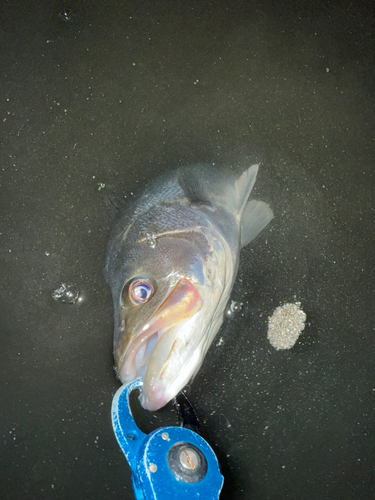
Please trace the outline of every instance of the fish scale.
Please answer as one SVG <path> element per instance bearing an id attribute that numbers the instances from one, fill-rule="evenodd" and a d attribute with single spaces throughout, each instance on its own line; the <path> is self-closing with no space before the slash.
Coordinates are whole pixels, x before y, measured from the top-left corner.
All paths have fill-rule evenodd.
<path id="1" fill-rule="evenodd" d="M 163 203 L 162 205 L 150 207 L 147 211 L 137 218 L 137 226 L 139 226 L 141 234 L 143 234 L 151 231 L 157 234 L 178 230 L 178 231 L 196 226 L 203 225 L 204 219 L 195 210 L 187 206 L 182 206 L 177 203 Z"/>

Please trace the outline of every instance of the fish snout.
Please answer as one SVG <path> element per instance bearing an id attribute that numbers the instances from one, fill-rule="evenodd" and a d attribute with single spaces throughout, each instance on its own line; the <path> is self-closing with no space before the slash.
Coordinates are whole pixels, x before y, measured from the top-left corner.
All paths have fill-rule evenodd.
<path id="1" fill-rule="evenodd" d="M 139 377 L 144 378 L 144 383 L 140 398 L 141 405 L 146 409 L 153 411 L 161 408 L 173 398 L 181 388 L 176 389 L 176 379 L 181 380 L 180 367 L 182 356 L 177 347 L 180 344 L 185 344 L 186 340 L 182 331 L 184 324 L 196 315 L 203 305 L 203 301 L 196 287 L 187 278 L 181 278 L 150 318 L 145 323 L 142 329 L 130 339 L 123 336 L 124 344 L 115 349 L 115 358 L 118 376 L 123 384 L 128 383 Z"/>

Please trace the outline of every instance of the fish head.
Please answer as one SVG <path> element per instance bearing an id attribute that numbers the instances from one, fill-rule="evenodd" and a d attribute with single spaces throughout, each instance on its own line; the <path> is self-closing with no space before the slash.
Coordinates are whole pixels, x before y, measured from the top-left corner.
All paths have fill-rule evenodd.
<path id="1" fill-rule="evenodd" d="M 205 275 L 205 262 L 199 258 L 196 245 L 184 237 L 172 235 L 157 238 L 151 246 L 146 237 L 132 237 L 131 231 L 124 240 L 120 242 L 115 257 L 111 260 L 107 270 L 107 278 L 112 290 L 115 320 L 114 343 L 114 355 L 117 373 L 122 383 L 128 383 L 139 377 L 144 378 L 140 398 L 141 405 L 152 412 L 164 406 L 185 386 L 199 367 L 204 355 L 200 345 L 205 342 L 206 324 L 202 315 L 205 309 L 203 299 L 209 296 L 206 289 L 208 285 Z"/>

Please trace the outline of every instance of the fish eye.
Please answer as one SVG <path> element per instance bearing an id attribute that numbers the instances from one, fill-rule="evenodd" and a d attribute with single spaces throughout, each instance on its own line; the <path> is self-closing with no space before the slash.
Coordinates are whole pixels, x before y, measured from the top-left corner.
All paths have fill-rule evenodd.
<path id="1" fill-rule="evenodd" d="M 135 305 L 140 305 L 145 303 L 151 298 L 154 293 L 154 287 L 151 281 L 145 278 L 136 278 L 129 284 L 128 291 L 128 296 L 131 302 Z"/>

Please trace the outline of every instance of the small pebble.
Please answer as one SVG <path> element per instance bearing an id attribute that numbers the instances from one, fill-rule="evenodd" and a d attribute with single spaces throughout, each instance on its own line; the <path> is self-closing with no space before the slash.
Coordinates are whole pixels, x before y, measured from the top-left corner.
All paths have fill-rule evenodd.
<path id="1" fill-rule="evenodd" d="M 297 302 L 295 303 L 288 303 L 275 309 L 274 313 L 268 319 L 268 328 L 267 337 L 272 346 L 277 350 L 284 349 L 291 349 L 295 344 L 299 336 L 305 327 L 306 315 L 301 308 L 301 302 Z"/>

